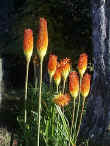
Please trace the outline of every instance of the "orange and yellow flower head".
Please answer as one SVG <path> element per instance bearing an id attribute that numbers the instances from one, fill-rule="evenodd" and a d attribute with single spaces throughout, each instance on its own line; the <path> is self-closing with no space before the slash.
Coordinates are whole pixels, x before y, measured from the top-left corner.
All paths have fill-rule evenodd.
<path id="1" fill-rule="evenodd" d="M 61 107 L 63 107 L 69 104 L 69 103 L 71 99 L 69 94 L 64 94 L 60 93 L 53 98 L 53 102 Z"/>
<path id="2" fill-rule="evenodd" d="M 37 40 L 37 50 L 40 60 L 44 60 L 43 59 L 46 54 L 47 49 L 48 45 L 48 33 L 47 26 L 47 22 L 45 18 L 40 18 L 39 28 Z"/>
<path id="3" fill-rule="evenodd" d="M 51 79 L 55 73 L 57 65 L 57 56 L 51 54 L 49 57 L 48 66 L 48 72 Z"/>
<path id="4" fill-rule="evenodd" d="M 54 75 L 54 79 L 56 86 L 60 86 L 59 85 L 61 81 L 61 68 L 59 68 L 61 67 L 57 68 L 55 74 Z"/>
<path id="5" fill-rule="evenodd" d="M 64 59 L 60 62 L 60 63 L 62 71 L 62 76 L 64 80 L 66 80 L 69 74 L 70 70 L 70 59 L 66 58 Z"/>
<path id="6" fill-rule="evenodd" d="M 69 90 L 72 97 L 76 99 L 79 93 L 79 77 L 76 71 L 74 71 L 70 73 L 69 76 Z"/>
<path id="7" fill-rule="evenodd" d="M 24 39 L 23 43 L 24 53 L 26 57 L 26 60 L 29 61 L 30 61 L 33 51 L 33 33 L 31 29 L 25 29 L 24 32 Z"/>
<path id="8" fill-rule="evenodd" d="M 84 74 L 87 68 L 88 59 L 88 55 L 86 53 L 82 53 L 79 58 L 78 63 L 78 70 L 81 77 L 83 77 Z"/>
<path id="9" fill-rule="evenodd" d="M 81 93 L 82 97 L 86 98 L 88 95 L 90 90 L 90 86 L 91 76 L 90 74 L 86 73 L 83 77 L 81 84 Z"/>

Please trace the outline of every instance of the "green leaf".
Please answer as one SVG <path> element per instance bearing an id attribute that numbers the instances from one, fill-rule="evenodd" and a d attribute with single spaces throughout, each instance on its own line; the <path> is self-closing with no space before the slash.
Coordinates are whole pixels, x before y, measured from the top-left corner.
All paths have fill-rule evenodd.
<path id="1" fill-rule="evenodd" d="M 67 119 L 59 106 L 56 105 L 56 108 L 61 118 L 63 125 L 66 135 L 65 136 L 67 140 L 71 142 L 72 146 L 74 143 L 70 134 L 70 130 L 69 123 Z"/>

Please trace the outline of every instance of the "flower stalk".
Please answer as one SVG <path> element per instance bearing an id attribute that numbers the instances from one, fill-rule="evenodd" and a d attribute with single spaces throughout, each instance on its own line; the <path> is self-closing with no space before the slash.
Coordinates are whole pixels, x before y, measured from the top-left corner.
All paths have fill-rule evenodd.
<path id="1" fill-rule="evenodd" d="M 71 129 L 71 133 L 72 135 L 72 130 L 74 122 L 75 116 L 75 97 L 73 100 L 73 109 L 72 118 Z"/>
<path id="2" fill-rule="evenodd" d="M 41 112 L 41 95 L 42 81 L 42 68 L 43 60 L 41 60 L 40 63 L 40 81 L 39 94 L 39 98 L 38 111 L 38 133 L 37 142 L 37 146 L 39 146 L 39 142 L 40 132 L 40 126 Z"/>
<path id="3" fill-rule="evenodd" d="M 27 111 L 26 107 L 27 101 L 27 91 L 28 83 L 28 79 L 29 65 L 30 61 L 27 61 L 26 68 L 26 74 L 25 87 L 25 109 L 24 120 L 25 124 L 27 120 Z"/>
<path id="4" fill-rule="evenodd" d="M 48 45 L 48 34 L 47 27 L 47 23 L 46 19 L 42 18 L 40 18 L 39 29 L 37 43 L 37 49 L 38 55 L 40 59 L 40 75 L 39 90 L 39 98 L 38 113 L 38 126 L 37 141 L 37 146 L 38 146 L 40 145 L 39 141 L 40 143 L 40 126 L 41 112 L 41 98 L 42 90 L 41 92 L 42 86 L 42 68 L 44 56 L 46 55 L 46 53 Z"/>
<path id="5" fill-rule="evenodd" d="M 77 128 L 76 138 L 74 139 L 77 139 L 80 129 L 82 119 L 84 108 L 85 102 L 85 98 L 83 98 L 82 104 L 80 117 L 79 121 L 78 130 Z"/>
<path id="6" fill-rule="evenodd" d="M 79 91 L 78 102 L 76 114 L 76 117 L 74 125 L 74 141 L 76 141 L 76 135 L 75 137 L 76 133 L 77 129 L 76 130 L 78 121 L 79 112 L 80 102 L 81 104 L 80 95 L 80 90 L 81 82 L 82 78 L 80 76 L 79 87 Z"/>
<path id="7" fill-rule="evenodd" d="M 86 73 L 83 78 L 81 83 L 81 87 L 80 91 L 82 96 L 82 105 L 81 112 L 80 116 L 79 123 L 76 135 L 76 139 L 77 139 L 80 129 L 82 118 L 84 109 L 85 101 L 85 100 L 89 93 L 90 89 L 90 84 L 91 76 L 87 73 Z"/>
<path id="8" fill-rule="evenodd" d="M 28 77 L 29 65 L 30 61 L 33 51 L 33 33 L 31 29 L 25 29 L 24 34 L 24 43 L 23 41 L 24 54 L 26 58 L 26 72 L 25 87 L 25 104 L 24 119 L 25 124 L 27 120 L 27 112 L 26 108 L 27 98 L 27 93 L 28 81 Z"/>
<path id="9" fill-rule="evenodd" d="M 73 98 L 73 109 L 72 118 L 71 129 L 71 133 L 72 135 L 73 124 L 73 122 L 75 126 L 75 112 L 76 98 L 78 97 L 79 91 L 79 77 L 76 71 L 72 71 L 69 75 L 69 89 L 70 93 Z"/>

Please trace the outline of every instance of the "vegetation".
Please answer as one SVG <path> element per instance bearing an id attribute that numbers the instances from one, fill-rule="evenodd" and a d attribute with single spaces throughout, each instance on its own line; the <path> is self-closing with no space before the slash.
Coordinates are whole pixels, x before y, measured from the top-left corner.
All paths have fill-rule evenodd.
<path id="1" fill-rule="evenodd" d="M 80 53 L 85 52 L 90 54 L 91 48 L 91 25 L 89 7 L 89 2 L 82 0 L 79 2 L 78 0 L 72 1 L 73 0 L 68 1 L 64 0 L 59 1 L 57 0 L 52 0 L 44 1 L 46 0 L 39 1 L 31 0 L 27 0 L 21 8 L 17 10 L 15 18 L 12 20 L 17 20 L 10 26 L 10 30 L 8 35 L 7 43 L 2 43 L 2 46 L 5 47 L 5 51 L 2 49 L 2 56 L 17 54 L 15 55 L 20 57 L 18 59 L 24 61 L 24 58 L 22 49 L 24 29 L 28 28 L 32 29 L 34 33 L 33 35 L 35 40 L 39 39 L 37 35 L 38 27 L 39 17 L 45 17 L 48 23 L 49 44 L 48 46 L 47 57 L 51 54 L 55 54 L 55 55 L 59 56 L 59 60 L 64 58 L 68 56 L 71 60 L 72 66 L 69 72 L 76 68 L 78 57 Z M 42 104 L 41 114 L 40 129 L 40 145 L 59 145 L 59 143 L 62 145 L 69 145 L 73 144 L 80 143 L 78 135 L 79 134 L 80 126 L 82 118 L 82 112 L 84 115 L 83 108 L 83 103 L 85 104 L 85 100 L 83 102 L 83 98 L 78 97 L 75 101 L 73 96 L 71 100 L 70 104 L 64 107 L 58 105 L 53 102 L 54 95 L 59 97 L 60 93 L 65 95 L 65 92 L 69 92 L 68 87 L 69 82 L 66 78 L 64 85 L 62 79 L 58 86 L 52 82 L 50 86 L 44 82 L 43 83 L 42 87 L 39 88 L 35 83 L 36 86 L 30 85 L 28 88 L 28 94 L 27 98 L 25 102 L 25 106 L 22 107 L 20 115 L 18 117 L 18 121 L 20 126 L 20 130 L 18 134 L 19 135 L 18 140 L 20 146 L 37 145 L 38 118 L 39 116 L 37 107 L 39 106 L 38 102 L 39 92 L 40 89 L 43 93 L 41 94 L 42 98 L 41 104 Z M 27 120 L 24 121 L 24 111 L 27 111 Z M 36 54 L 36 41 L 34 41 L 34 54 Z M 47 65 L 48 58 L 45 57 L 44 63 Z M 77 75 L 81 77 L 79 86 L 81 86 L 81 81 L 83 76 Z M 75 128 L 73 122 L 77 122 Z M 80 89 L 78 92 L 78 96 L 80 96 Z M 75 64 L 72 64 L 73 59 Z M 22 63 L 24 68 L 24 63 Z M 57 86 L 57 91 L 55 90 Z"/>
<path id="2" fill-rule="evenodd" d="M 62 60 L 57 61 L 57 56 L 51 54 L 49 58 L 48 65 L 48 71 L 50 78 L 50 84 L 46 85 L 43 85 L 42 78 L 43 74 L 42 73 L 44 56 L 46 55 L 48 44 L 48 39 L 47 22 L 45 18 L 40 18 L 39 28 L 37 40 L 37 49 L 38 55 L 40 59 L 40 67 L 39 88 L 35 83 L 35 87 L 36 88 L 32 87 L 29 93 L 29 98 L 26 90 L 28 85 L 27 78 L 27 72 L 26 75 L 26 82 L 25 97 L 24 106 L 23 110 L 18 118 L 18 121 L 20 125 L 21 129 L 22 137 L 19 133 L 19 139 L 20 145 L 27 145 L 25 146 L 31 145 L 35 146 L 44 145 L 56 145 L 75 146 L 79 143 L 78 138 L 79 133 L 82 119 L 84 112 L 84 108 L 87 95 L 88 96 L 90 88 L 90 82 L 91 76 L 87 73 L 85 73 L 87 69 L 88 61 L 88 56 L 85 52 L 81 54 L 78 62 L 78 68 L 79 76 L 77 72 L 73 70 L 72 63 L 70 63 L 70 59 L 66 57 Z M 32 30 L 29 29 L 24 31 L 24 51 L 27 62 L 31 58 L 33 49 L 33 41 Z M 55 89 L 51 80 L 54 79 L 56 85 Z M 70 101 L 71 101 L 71 106 L 68 106 Z M 61 77 L 63 81 L 62 80 L 63 84 L 61 84 Z M 69 83 L 67 81 L 69 75 Z M 36 84 L 36 79 L 35 82 Z"/>
<path id="3" fill-rule="evenodd" d="M 71 99 L 71 101 L 69 105 L 64 107 L 64 109 L 59 107 L 54 104 L 53 99 L 56 92 L 56 88 L 54 87 L 49 87 L 43 83 L 42 92 L 42 106 L 41 121 L 40 140 L 40 145 L 57 145 L 68 145 L 70 138 L 69 134 L 71 130 L 72 118 L 73 103 L 73 99 Z M 38 108 L 38 104 L 39 88 L 35 89 L 35 88 L 31 86 L 28 88 L 28 92 L 27 111 L 27 123 L 24 122 L 24 109 L 22 105 L 21 112 L 18 118 L 18 122 L 20 126 L 20 128 L 18 131 L 18 141 L 19 145 L 23 146 L 27 145 L 26 146 L 32 145 L 33 146 L 37 145 L 37 136 L 38 116 Z M 76 108 L 76 112 L 77 111 L 78 101 L 78 99 L 77 99 L 75 104 Z M 76 131 L 75 132 L 73 126 L 72 129 L 72 134 L 74 137 L 74 133 L 78 131 Z M 80 116 L 81 110 L 81 106 L 80 104 L 79 111 L 78 116 Z M 86 146 L 86 139 L 83 139 L 83 144 L 85 143 Z M 82 144 L 81 143 L 77 138 L 77 143 L 78 143 Z M 81 99 L 81 104 L 82 102 L 82 97 Z M 63 112 L 62 110 L 64 110 L 64 114 Z M 74 139 L 72 139 L 73 141 L 74 143 Z M 80 120 L 76 121 L 79 122 L 79 121 Z M 85 114 L 85 109 L 84 112 Z"/>

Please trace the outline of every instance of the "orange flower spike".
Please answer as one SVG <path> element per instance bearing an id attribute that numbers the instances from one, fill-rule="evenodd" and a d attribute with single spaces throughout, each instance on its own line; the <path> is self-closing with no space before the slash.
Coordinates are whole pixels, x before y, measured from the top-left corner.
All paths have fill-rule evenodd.
<path id="1" fill-rule="evenodd" d="M 81 94 L 85 99 L 88 95 L 90 90 L 90 85 L 91 75 L 87 73 L 86 73 L 83 78 L 81 84 Z"/>
<path id="2" fill-rule="evenodd" d="M 57 56 L 51 54 L 49 57 L 48 67 L 48 71 L 50 78 L 50 82 L 52 78 L 55 73 L 57 65 Z"/>
<path id="3" fill-rule="evenodd" d="M 65 80 L 66 80 L 69 74 L 70 70 L 70 59 L 66 58 L 62 61 L 61 61 L 60 65 L 61 64 L 62 71 L 62 75 L 64 79 Z"/>
<path id="4" fill-rule="evenodd" d="M 53 98 L 53 102 L 61 107 L 65 107 L 64 106 L 68 105 L 71 99 L 70 100 L 70 95 L 68 94 L 64 94 L 60 93 Z"/>
<path id="5" fill-rule="evenodd" d="M 79 77 L 76 71 L 74 71 L 70 73 L 69 76 L 69 90 L 72 97 L 76 99 L 79 93 Z"/>
<path id="6" fill-rule="evenodd" d="M 45 18 L 40 18 L 39 29 L 38 33 L 37 46 L 37 51 L 39 56 L 42 61 L 43 59 L 46 54 L 47 49 L 48 45 L 48 33 L 47 26 L 47 22 Z"/>
<path id="7" fill-rule="evenodd" d="M 55 73 L 54 76 L 54 80 L 56 84 L 56 86 L 60 86 L 59 85 L 61 81 L 61 69 L 59 68 L 57 68 Z"/>
<path id="8" fill-rule="evenodd" d="M 88 59 L 88 55 L 86 53 L 82 53 L 79 58 L 78 65 L 78 70 L 81 77 L 83 77 L 84 74 L 87 68 Z"/>
<path id="9" fill-rule="evenodd" d="M 26 57 L 26 60 L 29 61 L 30 61 L 33 51 L 33 33 L 31 29 L 25 29 L 24 34 L 24 42 L 23 43 L 24 53 Z"/>

